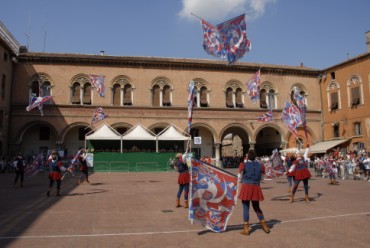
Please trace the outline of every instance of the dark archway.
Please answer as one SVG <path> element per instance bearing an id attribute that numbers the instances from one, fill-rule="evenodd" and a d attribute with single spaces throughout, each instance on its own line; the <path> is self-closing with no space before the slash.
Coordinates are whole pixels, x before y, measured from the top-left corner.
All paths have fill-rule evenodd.
<path id="1" fill-rule="evenodd" d="M 280 131 L 272 127 L 265 127 L 260 130 L 257 134 L 256 139 L 255 149 L 257 153 L 258 156 L 265 156 L 263 155 L 269 156 L 271 155 L 273 150 L 278 148 L 279 149 L 281 148 L 282 144 L 282 139 Z"/>

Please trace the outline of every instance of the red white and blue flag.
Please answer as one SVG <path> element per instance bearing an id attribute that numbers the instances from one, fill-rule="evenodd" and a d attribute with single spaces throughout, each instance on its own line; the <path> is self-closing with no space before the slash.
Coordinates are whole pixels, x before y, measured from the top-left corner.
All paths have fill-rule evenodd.
<path id="1" fill-rule="evenodd" d="M 195 92 L 195 85 L 194 81 L 191 80 L 189 83 L 188 90 L 189 90 L 188 101 L 188 131 L 189 135 L 191 131 L 192 120 L 193 108 L 194 104 Z M 186 151 L 187 153 L 190 147 L 190 140 L 189 139 L 187 146 Z"/>
<path id="2" fill-rule="evenodd" d="M 272 178 L 282 176 L 286 170 L 283 164 L 283 162 L 277 149 L 274 149 L 272 152 L 271 160 L 265 167 L 265 174 L 267 178 Z"/>
<path id="3" fill-rule="evenodd" d="M 94 88 L 95 87 L 97 90 L 98 94 L 102 97 L 104 97 L 105 93 L 105 76 L 97 75 L 92 75 L 91 73 L 90 78 L 91 82 Z"/>
<path id="4" fill-rule="evenodd" d="M 286 103 L 284 107 L 282 112 L 281 117 L 283 121 L 287 126 L 290 131 L 291 131 L 293 135 L 297 137 L 298 136 L 296 128 L 302 124 L 301 115 L 299 110 L 294 104 L 290 104 L 287 100 Z"/>
<path id="5" fill-rule="evenodd" d="M 43 156 L 44 155 L 41 154 L 37 155 L 30 165 L 25 168 L 25 176 L 30 177 L 31 177 L 35 175 L 42 169 L 43 165 Z"/>
<path id="6" fill-rule="evenodd" d="M 298 109 L 299 109 L 302 122 L 305 133 L 306 139 L 308 139 L 307 129 L 306 124 L 306 111 L 307 109 L 304 98 L 300 93 L 298 87 L 295 86 L 293 89 L 293 99 L 296 101 Z"/>
<path id="7" fill-rule="evenodd" d="M 260 99 L 260 70 L 258 70 L 253 76 L 245 85 L 247 89 L 247 92 L 249 97 L 252 101 L 254 103 L 258 102 Z"/>
<path id="8" fill-rule="evenodd" d="M 36 94 L 32 94 L 32 95 L 29 100 L 29 104 L 26 108 L 26 111 L 29 111 L 37 107 L 39 110 L 41 114 L 42 117 L 43 115 L 43 109 L 42 111 L 43 105 L 44 103 L 52 99 L 54 97 L 52 96 L 46 96 L 44 97 L 40 96 L 36 96 Z"/>
<path id="9" fill-rule="evenodd" d="M 229 65 L 232 64 L 244 56 L 244 54 L 250 51 L 251 47 L 251 43 L 249 39 L 247 39 L 246 25 L 245 18 L 245 13 L 232 19 L 219 24 L 215 27 L 202 19 L 201 20 L 202 27 L 203 31 L 203 47 L 206 52 L 210 55 L 223 59 L 227 59 Z"/>
<path id="10" fill-rule="evenodd" d="M 102 107 L 98 107 L 100 108 L 97 108 L 91 121 L 91 125 L 92 125 L 100 121 L 105 119 L 106 117 L 107 119 L 107 115 L 103 112 L 103 108 Z"/>
<path id="11" fill-rule="evenodd" d="M 273 120 L 273 114 L 271 109 L 269 109 L 269 111 L 258 117 L 258 121 L 265 122 L 272 122 Z"/>
<path id="12" fill-rule="evenodd" d="M 191 173 L 190 190 L 189 220 L 198 220 L 206 228 L 215 232 L 221 232 L 226 230 L 228 220 L 231 216 L 237 201 L 237 177 L 218 168 L 197 160 L 191 158 L 190 175 Z"/>

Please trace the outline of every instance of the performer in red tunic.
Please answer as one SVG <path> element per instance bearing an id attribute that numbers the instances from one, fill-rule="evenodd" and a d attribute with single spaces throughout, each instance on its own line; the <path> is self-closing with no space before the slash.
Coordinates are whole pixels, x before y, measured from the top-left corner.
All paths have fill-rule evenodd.
<path id="1" fill-rule="evenodd" d="M 249 235 L 249 208 L 251 200 L 252 202 L 252 206 L 259 220 L 263 230 L 269 234 L 270 230 L 266 223 L 262 210 L 260 209 L 259 202 L 264 200 L 263 194 L 260 185 L 260 181 L 262 177 L 262 174 L 265 174 L 265 166 L 259 163 L 256 159 L 256 153 L 254 149 L 249 149 L 247 156 L 247 160 L 243 163 L 240 164 L 238 178 L 241 183 L 241 187 L 239 197 L 242 201 L 243 207 L 243 217 L 244 221 L 243 230 L 240 234 Z"/>
<path id="2" fill-rule="evenodd" d="M 300 181 L 303 181 L 305 193 L 305 201 L 308 203 L 310 201 L 308 195 L 308 181 L 311 176 L 310 172 L 308 168 L 307 158 L 309 150 L 309 146 L 307 144 L 307 147 L 305 151 L 304 157 L 298 154 L 296 159 L 293 163 L 291 167 L 288 172 L 289 174 L 294 176 L 294 184 L 290 200 L 289 202 L 292 203 L 294 200 L 294 196 L 296 192 L 299 185 Z"/>
<path id="3" fill-rule="evenodd" d="M 81 154 L 80 155 L 78 159 L 80 166 L 81 175 L 77 182 L 77 184 L 81 184 L 82 183 L 84 178 L 86 178 L 86 182 L 89 183 L 88 172 L 88 168 L 86 158 L 86 153 L 85 149 L 82 148 Z"/>
<path id="4" fill-rule="evenodd" d="M 48 198 L 50 196 L 50 192 L 54 183 L 55 180 L 57 184 L 57 196 L 60 196 L 61 180 L 62 178 L 61 171 L 65 171 L 67 169 L 63 166 L 61 161 L 58 161 L 58 152 L 55 150 L 53 150 L 51 156 L 51 160 L 50 158 L 47 162 L 47 164 L 49 168 L 49 187 L 47 193 Z"/>
<path id="5" fill-rule="evenodd" d="M 182 207 L 182 205 L 180 205 L 180 199 L 182 192 L 183 190 L 184 192 L 184 198 L 185 202 L 184 207 L 187 208 L 189 207 L 188 202 L 189 185 L 190 181 L 190 175 L 188 170 L 188 166 L 184 163 L 183 159 L 183 155 L 179 152 L 176 156 L 177 160 L 175 166 L 176 170 L 179 172 L 178 179 L 179 188 L 178 190 L 176 203 L 176 207 Z"/>

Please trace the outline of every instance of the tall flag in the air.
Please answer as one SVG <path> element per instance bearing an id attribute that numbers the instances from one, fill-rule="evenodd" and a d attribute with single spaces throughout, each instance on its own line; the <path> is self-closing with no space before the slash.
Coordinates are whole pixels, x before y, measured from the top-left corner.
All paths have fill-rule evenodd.
<path id="1" fill-rule="evenodd" d="M 281 117 L 283 121 L 287 126 L 294 136 L 297 137 L 298 135 L 296 130 L 298 126 L 302 124 L 302 122 L 300 112 L 298 108 L 293 104 L 290 104 L 287 100 L 286 103 L 284 107 L 282 112 Z"/>
<path id="2" fill-rule="evenodd" d="M 222 59 L 227 59 L 229 65 L 234 63 L 238 60 L 243 57 L 245 53 L 249 52 L 251 48 L 251 43 L 249 39 L 247 39 L 246 25 L 245 18 L 245 14 L 243 14 L 234 18 L 214 26 L 210 24 L 204 20 L 200 18 L 202 26 L 203 34 L 203 48 L 209 55 L 221 58 Z"/>
<path id="3" fill-rule="evenodd" d="M 37 107 L 39 110 L 41 114 L 42 117 L 43 115 L 43 104 L 53 98 L 53 96 L 47 96 L 43 97 L 41 96 L 36 96 L 36 94 L 32 94 L 29 100 L 29 104 L 26 108 L 26 111 L 29 111 Z"/>
<path id="4" fill-rule="evenodd" d="M 189 135 L 191 131 L 192 120 L 193 108 L 194 104 L 195 92 L 195 84 L 193 80 L 192 79 L 189 83 L 188 90 L 189 90 L 188 101 L 188 131 Z M 187 153 L 190 145 L 190 141 L 189 139 L 186 151 Z"/>
<path id="5" fill-rule="evenodd" d="M 263 122 L 271 122 L 275 119 L 273 119 L 273 115 L 271 107 L 271 106 L 270 104 L 269 110 L 265 113 L 260 116 L 259 116 L 257 120 Z"/>
<path id="6" fill-rule="evenodd" d="M 191 158 L 190 175 L 191 173 L 190 190 L 189 189 L 190 195 L 189 217 L 190 221 L 197 220 L 206 228 L 215 232 L 221 232 L 226 230 L 227 223 L 231 216 L 237 201 L 237 177 L 229 173 L 218 168 L 197 160 Z"/>
<path id="7" fill-rule="evenodd" d="M 254 103 L 258 102 L 260 99 L 260 68 L 253 76 L 245 85 L 247 89 L 247 92 L 249 97 L 252 101 Z"/>
<path id="8" fill-rule="evenodd" d="M 91 125 L 92 125 L 100 121 L 105 119 L 106 117 L 107 119 L 107 115 L 103 112 L 103 108 L 102 107 L 98 107 L 100 108 L 97 108 L 95 112 L 93 118 L 92 116 Z"/>
<path id="9" fill-rule="evenodd" d="M 307 128 L 306 123 L 306 111 L 307 109 L 304 98 L 300 93 L 298 87 L 295 86 L 293 89 L 293 99 L 296 101 L 298 109 L 299 109 L 302 122 L 303 127 L 305 132 L 306 139 L 308 140 Z"/>
<path id="10" fill-rule="evenodd" d="M 98 94 L 102 97 L 104 97 L 105 93 L 105 76 L 98 75 L 94 75 L 90 74 L 90 79 L 93 86 L 94 87 L 97 89 Z"/>

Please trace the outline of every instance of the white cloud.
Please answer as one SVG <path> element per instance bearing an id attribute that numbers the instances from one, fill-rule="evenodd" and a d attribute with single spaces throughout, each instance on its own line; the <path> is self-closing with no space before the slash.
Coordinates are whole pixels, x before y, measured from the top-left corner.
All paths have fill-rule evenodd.
<path id="1" fill-rule="evenodd" d="M 272 3 L 274 3 L 278 0 L 182 0 L 183 6 L 182 10 L 178 13 L 180 17 L 192 20 L 196 18 L 190 14 L 193 13 L 208 21 L 221 21 L 230 16 L 231 15 L 238 15 L 249 11 L 254 9 L 253 15 L 252 13 L 249 18 L 255 18 L 259 17 L 263 15 L 265 11 L 266 5 Z"/>

